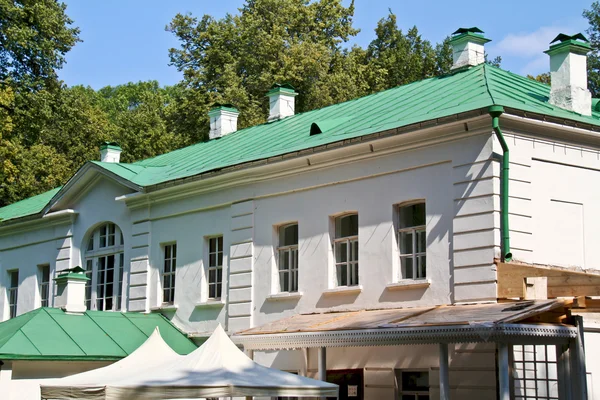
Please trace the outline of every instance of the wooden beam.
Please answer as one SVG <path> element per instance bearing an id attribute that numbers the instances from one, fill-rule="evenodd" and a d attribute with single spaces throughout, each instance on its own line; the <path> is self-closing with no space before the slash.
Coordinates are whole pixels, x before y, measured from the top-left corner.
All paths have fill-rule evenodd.
<path id="1" fill-rule="evenodd" d="M 497 297 L 501 299 L 506 298 L 526 298 L 525 278 L 547 277 L 547 290 L 548 298 L 587 296 L 600 296 L 600 274 L 593 272 L 588 273 L 577 270 L 571 270 L 563 268 L 542 267 L 531 265 L 512 263 L 497 263 L 497 276 L 498 282 Z"/>

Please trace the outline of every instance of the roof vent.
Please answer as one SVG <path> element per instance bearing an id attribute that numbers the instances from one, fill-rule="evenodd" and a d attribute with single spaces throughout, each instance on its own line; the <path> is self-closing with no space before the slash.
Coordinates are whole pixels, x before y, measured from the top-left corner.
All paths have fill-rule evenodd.
<path id="1" fill-rule="evenodd" d="M 567 110 L 576 112 L 587 116 L 591 115 L 592 109 L 592 99 L 587 84 L 587 53 L 590 51 L 591 47 L 587 39 L 581 33 L 571 36 L 560 33 L 552 42 L 549 49 L 544 52 L 550 56 L 551 89 L 549 103 Z"/>
<path id="2" fill-rule="evenodd" d="M 214 139 L 222 137 L 230 133 L 237 131 L 237 122 L 239 114 L 239 111 L 230 104 L 223 104 L 215 103 L 208 114 L 210 119 L 210 127 L 209 138 Z"/>
<path id="3" fill-rule="evenodd" d="M 71 269 L 67 269 L 60 272 L 58 276 L 54 279 L 57 286 L 57 294 L 55 300 L 55 306 L 64 310 L 68 313 L 83 313 L 86 311 L 85 298 L 85 289 L 86 283 L 89 279 L 86 275 L 84 269 L 78 266 Z"/>
<path id="4" fill-rule="evenodd" d="M 453 33 L 450 41 L 453 51 L 453 61 L 452 70 L 464 67 L 479 65 L 485 62 L 485 55 L 484 44 L 490 42 L 491 40 L 484 37 L 482 30 L 476 27 L 472 27 L 470 28 L 460 28 Z"/>
<path id="5" fill-rule="evenodd" d="M 123 149 L 115 142 L 103 142 L 100 146 L 100 156 L 101 162 L 116 163 L 120 163 L 120 155 Z"/>
<path id="6" fill-rule="evenodd" d="M 295 90 L 293 86 L 288 83 L 283 84 L 274 84 L 269 91 L 266 96 L 269 97 L 269 103 L 270 105 L 268 121 L 272 121 L 295 115 L 295 98 L 298 94 Z"/>

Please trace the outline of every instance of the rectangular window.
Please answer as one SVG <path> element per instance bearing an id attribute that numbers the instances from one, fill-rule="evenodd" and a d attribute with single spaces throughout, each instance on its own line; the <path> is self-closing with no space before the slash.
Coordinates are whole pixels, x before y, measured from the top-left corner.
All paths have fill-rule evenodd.
<path id="1" fill-rule="evenodd" d="M 209 251 L 208 274 L 208 299 L 220 299 L 222 294 L 222 284 L 223 262 L 223 236 L 209 238 Z"/>
<path id="2" fill-rule="evenodd" d="M 49 293 L 50 273 L 50 269 L 49 265 L 43 265 L 39 266 L 38 265 L 39 287 L 40 300 L 41 307 L 49 307 Z"/>
<path id="3" fill-rule="evenodd" d="M 164 245 L 164 263 L 162 276 L 163 292 L 163 304 L 174 304 L 175 288 L 176 268 L 177 246 L 176 244 Z"/>
<path id="4" fill-rule="evenodd" d="M 415 371 L 395 370 L 398 390 L 398 400 L 429 400 L 429 371 Z"/>
<path id="5" fill-rule="evenodd" d="M 512 376 L 514 391 L 514 400 L 521 400 L 532 399 L 539 400 L 559 400 L 558 383 L 558 366 L 556 355 L 555 346 L 551 345 L 513 345 L 513 360 Z"/>
<path id="6" fill-rule="evenodd" d="M 359 278 L 358 273 L 359 269 L 358 258 L 358 214 L 348 214 L 335 218 L 335 228 L 334 251 L 335 263 L 337 286 L 353 286 L 359 284 Z"/>
<path id="7" fill-rule="evenodd" d="M 14 270 L 12 271 L 8 271 L 10 285 L 8 289 L 9 310 L 11 319 L 17 317 L 18 288 L 19 284 L 19 270 Z"/>
<path id="8" fill-rule="evenodd" d="M 279 227 L 279 231 L 278 264 L 279 276 L 280 292 L 298 292 L 298 224 L 290 224 Z"/>
<path id="9" fill-rule="evenodd" d="M 398 227 L 397 238 L 399 247 L 401 270 L 401 275 L 400 279 L 422 279 L 426 278 L 426 220 L 425 203 L 418 203 L 398 207 Z"/>

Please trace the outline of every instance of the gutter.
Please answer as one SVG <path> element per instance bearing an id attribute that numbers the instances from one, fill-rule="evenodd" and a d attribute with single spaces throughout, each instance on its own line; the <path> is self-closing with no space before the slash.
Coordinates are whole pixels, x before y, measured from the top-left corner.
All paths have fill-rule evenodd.
<path id="1" fill-rule="evenodd" d="M 501 190 L 500 194 L 501 198 L 501 220 L 502 254 L 501 254 L 503 262 L 510 262 L 512 259 L 512 254 L 510 250 L 509 216 L 509 149 L 500 127 L 499 119 L 505 109 L 502 106 L 494 105 L 489 107 L 488 111 L 492 119 L 492 128 L 503 150 L 501 177 Z"/>

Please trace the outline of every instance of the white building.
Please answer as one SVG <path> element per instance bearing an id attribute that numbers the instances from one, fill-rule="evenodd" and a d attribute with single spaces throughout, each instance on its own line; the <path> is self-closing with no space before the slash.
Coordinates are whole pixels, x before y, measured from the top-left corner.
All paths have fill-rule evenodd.
<path id="1" fill-rule="evenodd" d="M 579 37 L 562 37 L 549 49 L 552 88 L 483 63 L 484 38 L 477 28 L 458 30 L 453 39 L 455 67 L 452 73 L 310 112 L 294 115 L 294 90 L 284 84 L 269 91 L 271 109 L 267 124 L 236 131 L 238 111 L 226 104 L 211 110 L 211 140 L 134 164 L 119 163 L 119 147 L 111 143 L 102 147 L 102 162 L 88 162 L 64 187 L 0 209 L 0 315 L 3 321 L 42 306 L 57 306 L 52 276 L 78 265 L 87 270 L 86 307 L 90 310 L 160 312 L 191 337 L 202 340 L 220 323 L 266 365 L 311 376 L 326 377 L 317 360 L 324 362 L 329 379 L 342 384 L 341 398 L 438 398 L 440 389 L 452 398 L 495 399 L 509 390 L 518 398 L 554 399 L 572 389 L 574 398 L 584 398 L 585 368 L 580 367 L 578 328 L 570 314 L 582 311 L 586 328 L 585 343 L 588 354 L 600 348 L 592 296 L 600 295 L 600 256 L 593 247 L 600 237 L 600 192 L 593 183 L 600 178 L 600 116 L 587 88 L 585 56 L 590 46 Z M 487 330 L 501 325 L 503 305 L 471 306 L 437 308 L 433 306 L 566 297 L 572 302 L 553 301 L 505 306 L 514 316 L 515 340 Z M 437 339 L 403 341 L 402 321 L 417 317 L 414 306 L 422 317 L 416 324 Z M 588 357 L 587 370 L 589 398 L 600 399 L 600 363 Z M 312 313 L 316 316 L 301 316 L 298 332 L 308 333 L 315 343 L 302 345 L 281 329 L 293 329 L 287 317 Z M 370 328 L 384 332 L 393 324 L 401 336 L 375 347 L 376 337 L 367 338 Z M 341 311 L 362 311 L 364 318 L 337 329 L 318 328 L 354 314 Z M 556 356 L 555 343 L 560 353 L 571 345 L 572 372 Z M 439 340 L 452 322 L 468 330 Z M 345 347 L 348 332 L 364 340 Z M 367 310 L 391 309 L 385 316 Z"/>

